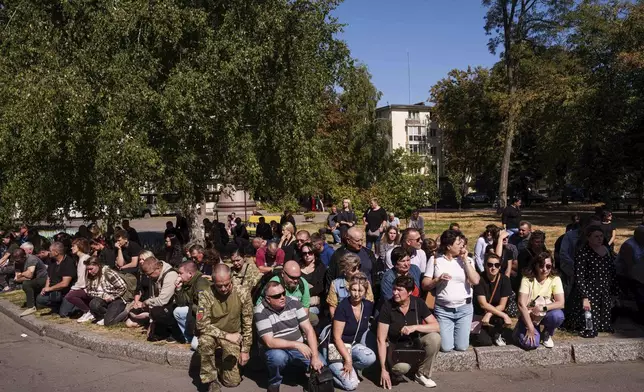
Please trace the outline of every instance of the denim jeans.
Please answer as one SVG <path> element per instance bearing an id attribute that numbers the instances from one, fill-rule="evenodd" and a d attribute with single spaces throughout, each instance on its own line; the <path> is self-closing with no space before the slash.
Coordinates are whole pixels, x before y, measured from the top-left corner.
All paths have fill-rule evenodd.
<path id="1" fill-rule="evenodd" d="M 366 235 L 366 247 L 370 250 L 372 250 L 373 246 L 378 246 L 380 242 L 381 236 L 372 236 Z"/>
<path id="2" fill-rule="evenodd" d="M 525 337 L 527 329 L 521 315 L 513 332 L 514 337 L 520 347 L 526 350 L 536 349 L 539 345 L 541 332 L 540 327 L 543 326 L 543 330 L 547 331 L 550 336 L 553 336 L 557 328 L 563 324 L 565 317 L 563 311 L 559 309 L 548 311 L 539 324 L 535 329 L 535 343 L 532 345 L 526 341 Z"/>
<path id="3" fill-rule="evenodd" d="M 267 362 L 268 376 L 268 386 L 277 386 L 281 385 L 283 378 L 283 372 L 288 366 L 288 372 L 291 374 L 296 374 L 302 371 L 306 371 L 310 365 L 310 361 L 303 356 L 298 350 L 294 349 L 282 350 L 284 349 L 270 349 L 265 351 L 264 355 Z M 325 363 L 321 355 L 316 351 L 313 355 L 319 355 L 320 360 Z"/>
<path id="4" fill-rule="evenodd" d="M 47 307 L 51 308 L 53 312 L 58 313 L 61 307 L 65 294 L 59 291 L 52 291 L 42 295 L 39 294 L 36 298 L 36 304 L 42 307 Z"/>
<path id="5" fill-rule="evenodd" d="M 511 229 L 506 229 L 509 235 L 508 238 L 509 238 L 513 235 L 518 234 L 519 230 L 519 228 L 513 228 Z"/>
<path id="6" fill-rule="evenodd" d="M 348 391 L 355 390 L 359 384 L 359 380 L 356 371 L 364 369 L 372 365 L 377 360 L 376 355 L 373 350 L 360 343 L 353 345 L 351 353 L 353 365 L 351 373 L 347 375 L 343 373 L 343 362 L 338 362 L 329 364 L 329 368 L 334 376 L 334 382 L 338 387 Z"/>
<path id="7" fill-rule="evenodd" d="M 179 327 L 187 342 L 191 342 L 192 338 L 190 331 L 186 331 L 186 327 L 188 315 L 191 309 L 187 306 L 180 307 L 176 307 L 173 312 L 174 317 Z"/>
<path id="8" fill-rule="evenodd" d="M 334 243 L 339 244 L 341 243 L 341 233 L 339 229 L 335 229 L 331 231 L 334 241 Z"/>
<path id="9" fill-rule="evenodd" d="M 464 351 L 468 349 L 469 345 L 469 340 L 471 325 L 473 317 L 473 307 L 471 303 L 465 304 L 457 308 L 449 308 L 436 304 L 434 313 L 440 327 L 441 345 L 441 351 L 445 352 L 449 352 L 453 350 Z"/>

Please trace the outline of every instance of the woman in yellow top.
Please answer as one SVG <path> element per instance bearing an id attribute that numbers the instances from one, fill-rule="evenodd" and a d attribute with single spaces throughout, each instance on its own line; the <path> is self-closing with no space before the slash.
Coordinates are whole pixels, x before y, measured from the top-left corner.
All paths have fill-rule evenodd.
<path id="1" fill-rule="evenodd" d="M 552 254 L 546 250 L 533 257 L 528 268 L 524 271 L 519 291 L 518 302 L 520 317 L 514 331 L 514 336 L 520 347 L 527 350 L 536 349 L 540 342 L 547 348 L 553 348 L 554 344 L 552 340 L 555 330 L 564 322 L 564 291 L 562 282 L 554 269 Z"/>

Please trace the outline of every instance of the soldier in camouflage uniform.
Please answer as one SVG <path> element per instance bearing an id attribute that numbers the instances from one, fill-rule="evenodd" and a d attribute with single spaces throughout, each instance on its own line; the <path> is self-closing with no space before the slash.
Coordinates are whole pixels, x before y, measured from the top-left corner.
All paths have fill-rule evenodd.
<path id="1" fill-rule="evenodd" d="M 230 253 L 232 253 L 230 257 L 231 259 L 229 265 L 231 270 L 233 282 L 236 286 L 242 287 L 247 293 L 252 293 L 263 276 L 257 267 L 254 262 L 244 257 L 238 248 Z"/>
<path id="2" fill-rule="evenodd" d="M 231 270 L 226 264 L 218 264 L 213 271 L 213 291 L 205 290 L 199 292 L 199 299 L 197 315 L 197 328 L 199 339 L 198 353 L 201 357 L 201 364 L 200 377 L 203 384 L 210 384 L 209 391 L 220 391 L 220 383 L 227 387 L 234 387 L 239 385 L 241 381 L 240 367 L 248 362 L 252 339 L 253 308 L 250 292 L 242 287 L 235 285 L 231 275 Z M 221 363 L 215 363 L 215 350 L 219 347 L 223 350 Z"/>

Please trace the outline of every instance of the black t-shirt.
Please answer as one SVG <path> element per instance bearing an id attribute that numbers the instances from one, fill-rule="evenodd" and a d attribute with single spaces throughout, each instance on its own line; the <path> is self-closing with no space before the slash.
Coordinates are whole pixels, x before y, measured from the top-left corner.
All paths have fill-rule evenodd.
<path id="1" fill-rule="evenodd" d="M 610 223 L 601 223 L 600 227 L 601 227 L 604 237 L 604 242 L 607 246 L 609 240 L 611 239 L 613 231 L 615 228 L 612 222 Z"/>
<path id="2" fill-rule="evenodd" d="M 114 249 L 105 247 L 104 249 L 99 252 L 98 257 L 102 264 L 107 266 L 113 269 L 115 269 L 116 265 L 116 253 Z"/>
<path id="3" fill-rule="evenodd" d="M 517 260 L 518 256 L 518 252 L 517 247 L 511 244 L 506 244 L 508 245 L 503 247 L 502 258 L 501 263 L 502 263 L 500 271 L 503 273 L 506 271 L 509 261 L 516 260 Z"/>
<path id="4" fill-rule="evenodd" d="M 410 304 L 406 315 L 402 314 L 397 304 L 391 299 L 384 302 L 381 308 L 378 322 L 389 325 L 388 336 L 389 341 L 394 343 L 405 340 L 410 340 L 416 338 L 415 334 L 405 336 L 400 334 L 401 329 L 405 326 L 410 325 L 420 325 L 428 317 L 432 315 L 432 311 L 428 308 L 424 301 L 416 297 L 410 296 Z"/>
<path id="5" fill-rule="evenodd" d="M 512 293 L 511 282 L 509 278 L 501 273 L 499 273 L 500 280 L 496 291 L 493 298 L 490 298 L 496 284 L 496 279 L 493 283 L 488 279 L 487 274 L 483 272 L 479 284 L 473 287 L 474 295 L 474 314 L 479 315 L 484 315 L 485 311 L 480 307 L 477 296 L 478 297 L 483 295 L 492 306 L 498 306 L 502 297 L 509 297 Z"/>
<path id="6" fill-rule="evenodd" d="M 349 226 L 345 224 L 344 224 L 339 223 L 343 221 L 346 222 L 351 222 L 355 223 L 357 219 L 355 214 L 353 211 L 349 211 L 341 210 L 334 218 L 335 222 L 339 224 L 341 228 L 348 228 Z"/>
<path id="7" fill-rule="evenodd" d="M 132 257 L 138 257 L 141 252 L 142 252 L 142 248 L 136 243 L 128 240 L 128 245 L 122 248 L 123 256 L 125 264 L 129 264 L 132 260 L 131 261 Z M 136 266 L 131 268 L 121 269 L 121 272 L 125 273 L 138 274 L 138 263 Z"/>
<path id="8" fill-rule="evenodd" d="M 364 216 L 367 220 L 367 224 L 366 231 L 375 231 L 379 229 L 383 222 L 387 220 L 387 214 L 384 208 L 380 207 L 377 211 L 370 208 L 365 212 Z"/>
<path id="9" fill-rule="evenodd" d="M 59 264 L 54 261 L 49 264 L 48 269 L 48 274 L 50 283 L 50 287 L 62 282 L 63 277 L 71 277 L 72 281 L 68 287 L 61 291 L 69 291 L 76 279 L 76 265 L 73 259 L 69 256 L 65 256 L 61 263 Z"/>
<path id="10" fill-rule="evenodd" d="M 502 221 L 506 226 L 507 229 L 518 229 L 520 225 L 521 217 L 521 213 L 518 209 L 511 205 L 506 207 L 502 215 Z"/>

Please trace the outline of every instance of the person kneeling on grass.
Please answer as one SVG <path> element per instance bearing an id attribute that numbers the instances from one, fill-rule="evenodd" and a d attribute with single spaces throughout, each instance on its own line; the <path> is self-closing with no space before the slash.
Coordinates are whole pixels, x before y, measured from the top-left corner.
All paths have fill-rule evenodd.
<path id="1" fill-rule="evenodd" d="M 54 242 L 50 247 L 50 254 L 53 260 L 48 267 L 48 278 L 44 287 L 36 299 L 36 305 L 42 307 L 48 307 L 52 309 L 52 313 L 58 313 L 62 304 L 64 298 L 69 291 L 77 277 L 75 261 L 66 253 L 65 246 L 60 242 Z"/>
<path id="2" fill-rule="evenodd" d="M 193 349 L 196 349 L 198 342 L 195 336 L 195 319 L 199 305 L 199 296 L 202 291 L 211 292 L 211 283 L 198 271 L 197 266 L 193 261 L 188 261 L 180 264 L 178 271 L 180 275 L 175 283 L 176 288 L 175 293 L 175 301 L 176 307 L 174 308 L 173 315 L 186 341 L 191 343 Z"/>
<path id="3" fill-rule="evenodd" d="M 179 328 L 173 315 L 174 308 L 173 299 L 175 292 L 175 283 L 180 275 L 167 263 L 154 257 L 148 257 L 141 265 L 141 271 L 151 280 L 150 297 L 142 303 L 133 305 L 134 309 L 141 308 L 139 309 L 149 310 L 151 324 L 148 337 L 148 341 L 158 341 L 164 339 L 171 341 L 179 340 L 183 342 L 183 337 Z"/>
<path id="4" fill-rule="evenodd" d="M 100 261 L 97 257 L 91 257 L 83 262 L 86 268 L 85 291 L 87 300 L 83 300 L 83 297 L 74 297 L 74 300 L 78 299 L 88 302 L 81 305 L 74 302 L 75 306 L 79 308 L 88 307 L 89 311 L 79 318 L 77 322 L 87 322 L 98 319 L 97 325 L 103 325 L 108 326 L 117 322 L 117 318 L 125 309 L 126 303 L 123 297 L 128 295 L 127 284 L 120 274 L 107 266 L 102 265 Z"/>
<path id="5" fill-rule="evenodd" d="M 561 279 L 554 270 L 552 256 L 548 251 L 540 253 L 532 258 L 529 268 L 524 271 L 519 291 L 518 302 L 520 317 L 514 331 L 514 337 L 519 346 L 527 350 L 536 349 L 539 345 L 540 340 L 545 347 L 553 349 L 554 345 L 551 337 L 564 320 L 564 314 L 562 310 L 565 304 L 563 285 Z M 540 330 L 543 325 L 543 331 Z"/>

